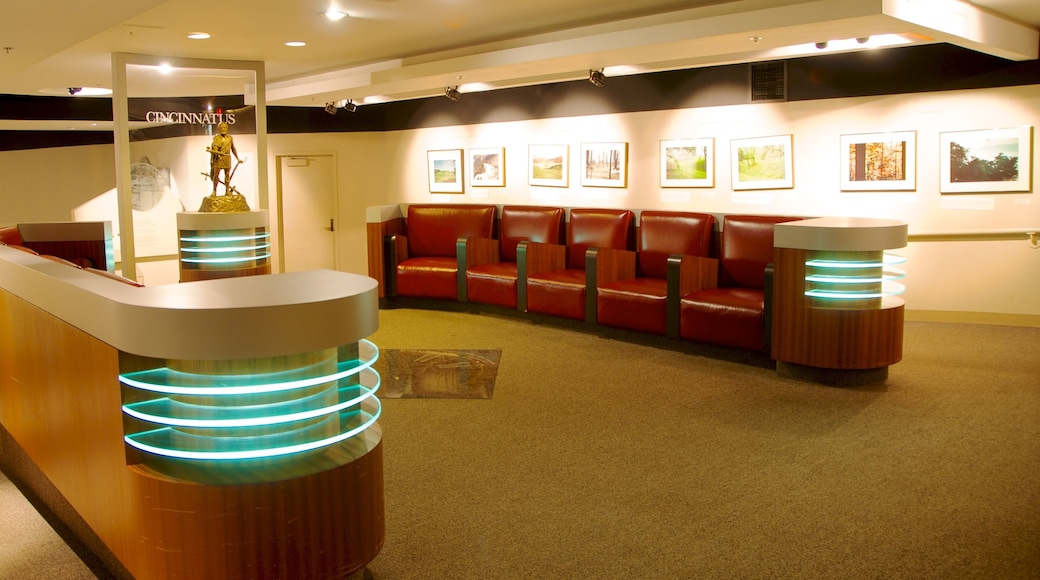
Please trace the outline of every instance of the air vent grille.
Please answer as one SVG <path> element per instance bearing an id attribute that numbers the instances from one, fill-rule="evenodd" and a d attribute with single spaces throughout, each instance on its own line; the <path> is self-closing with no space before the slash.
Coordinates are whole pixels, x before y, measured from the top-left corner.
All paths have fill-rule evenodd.
<path id="1" fill-rule="evenodd" d="M 775 62 L 753 63 L 750 69 L 750 102 L 787 101 L 786 61 L 776 61 Z"/>

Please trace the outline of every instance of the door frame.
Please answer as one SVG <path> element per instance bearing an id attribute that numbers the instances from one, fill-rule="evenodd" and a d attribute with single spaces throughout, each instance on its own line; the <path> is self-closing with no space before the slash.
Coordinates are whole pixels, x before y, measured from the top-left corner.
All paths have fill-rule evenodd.
<path id="1" fill-rule="evenodd" d="M 333 220 L 342 223 L 339 213 L 339 196 L 338 157 L 336 151 L 308 151 L 310 152 L 276 153 L 274 157 L 276 208 L 277 214 L 276 224 L 277 234 L 277 262 L 278 272 L 285 272 L 285 249 L 283 199 L 282 170 L 282 160 L 286 158 L 319 157 L 328 157 L 332 159 L 332 176 L 334 187 L 332 194 L 332 204 Z M 337 224 L 333 233 L 333 269 L 340 270 L 339 236 L 340 226 Z"/>

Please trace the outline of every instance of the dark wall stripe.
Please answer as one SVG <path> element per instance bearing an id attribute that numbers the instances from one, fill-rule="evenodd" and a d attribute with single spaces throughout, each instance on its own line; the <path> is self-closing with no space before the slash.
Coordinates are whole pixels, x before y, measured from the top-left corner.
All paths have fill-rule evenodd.
<path id="1" fill-rule="evenodd" d="M 355 114 L 342 110 L 331 116 L 318 107 L 268 107 L 268 133 L 303 133 L 392 131 L 431 127 L 632 112 L 723 106 L 749 103 L 750 64 L 739 64 L 605 79 L 606 87 L 598 88 L 585 80 L 466 94 L 457 103 L 441 97 L 359 106 Z M 942 44 L 800 58 L 787 61 L 787 100 L 794 101 L 1040 84 L 1040 61 L 1013 62 L 950 45 Z M 75 99 L 63 97 L 0 96 L 0 117 L 12 119 L 71 119 L 112 120 L 110 99 Z M 84 144 L 91 139 L 78 132 L 0 132 L 0 150 Z M 144 138 L 182 136 L 178 132 L 160 131 Z M 27 136 L 23 133 L 49 133 L 48 137 Z M 190 100 L 195 107 L 199 99 Z"/>

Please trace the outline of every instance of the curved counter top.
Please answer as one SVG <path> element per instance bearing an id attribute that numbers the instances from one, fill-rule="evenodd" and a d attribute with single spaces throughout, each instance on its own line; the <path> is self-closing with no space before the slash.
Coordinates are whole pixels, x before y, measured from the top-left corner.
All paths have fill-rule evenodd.
<path id="1" fill-rule="evenodd" d="M 200 281 L 167 286 L 135 287 L 8 247 L 0 247 L 0 277 L 4 289 L 124 352 L 166 359 L 220 360 L 265 357 L 308 352 L 353 343 L 374 333 L 378 326 L 377 282 L 365 276 L 326 270 Z"/>
<path id="2" fill-rule="evenodd" d="M 836 251 L 871 251 L 901 248 L 907 245 L 907 224 L 896 220 L 868 218 L 834 217 L 825 217 L 788 222 L 777 224 L 774 230 L 774 247 L 779 248 Z"/>

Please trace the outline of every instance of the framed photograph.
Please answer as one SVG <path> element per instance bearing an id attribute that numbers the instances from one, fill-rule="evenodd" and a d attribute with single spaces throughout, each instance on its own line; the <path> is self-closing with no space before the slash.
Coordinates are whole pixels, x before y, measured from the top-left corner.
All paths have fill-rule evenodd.
<path id="1" fill-rule="evenodd" d="M 686 139 L 664 140 L 660 141 L 660 183 L 663 188 L 681 188 L 714 187 L 714 138 L 701 138 L 699 139 Z"/>
<path id="2" fill-rule="evenodd" d="M 940 133 L 940 192 L 944 194 L 993 192 L 1032 192 L 1032 126 L 1014 128 L 949 132 Z"/>
<path id="3" fill-rule="evenodd" d="M 529 185 L 535 186 L 568 187 L 569 183 L 569 147 L 565 145 L 529 145 Z"/>
<path id="4" fill-rule="evenodd" d="M 459 149 L 451 150 L 434 150 L 428 151 L 428 168 L 429 188 L 431 193 L 463 193 L 464 170 L 463 163 L 463 150 Z"/>
<path id="5" fill-rule="evenodd" d="M 793 157 L 792 134 L 776 136 L 739 139 L 731 140 L 731 155 L 732 189 L 739 190 L 793 188 Z"/>
<path id="6" fill-rule="evenodd" d="M 628 142 L 614 142 L 612 143 L 582 143 L 582 149 L 581 166 L 582 170 L 581 179 L 581 185 L 587 187 L 610 187 L 623 188 L 627 186 Z"/>
<path id="7" fill-rule="evenodd" d="M 908 191 L 916 189 L 916 131 L 911 131 L 899 132 L 849 135 L 841 135 L 841 191 Z"/>
<path id="8" fill-rule="evenodd" d="M 469 150 L 470 170 L 470 184 L 474 187 L 505 187 L 505 148 L 499 147 L 497 148 L 475 148 Z"/>

